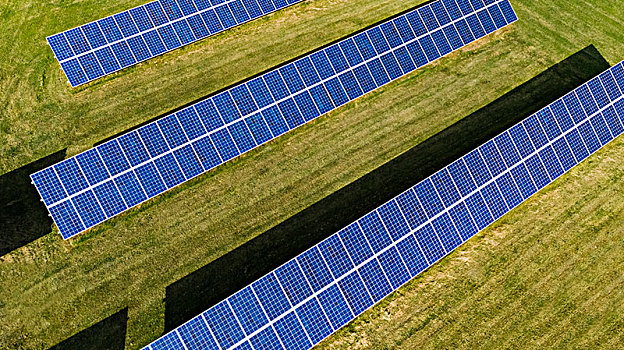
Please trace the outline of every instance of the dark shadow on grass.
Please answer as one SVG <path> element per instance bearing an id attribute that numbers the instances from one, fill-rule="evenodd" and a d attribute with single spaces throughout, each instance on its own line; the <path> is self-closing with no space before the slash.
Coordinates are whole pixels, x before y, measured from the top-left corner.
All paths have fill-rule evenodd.
<path id="1" fill-rule="evenodd" d="M 51 232 L 53 222 L 35 187 L 31 183 L 30 175 L 49 166 L 62 161 L 66 155 L 66 149 L 64 149 L 0 176 L 0 257 Z"/>
<path id="2" fill-rule="evenodd" d="M 166 292 L 165 329 L 169 331 L 239 290 L 374 209 L 523 119 L 529 116 L 610 67 L 594 46 L 588 46 L 491 103 L 368 174 L 318 202 L 234 250 L 167 287 Z"/>
<path id="3" fill-rule="evenodd" d="M 81 350 L 85 349 L 94 350 L 124 350 L 125 344 L 128 315 L 128 309 L 127 307 L 114 314 L 52 347 L 48 350 Z"/>

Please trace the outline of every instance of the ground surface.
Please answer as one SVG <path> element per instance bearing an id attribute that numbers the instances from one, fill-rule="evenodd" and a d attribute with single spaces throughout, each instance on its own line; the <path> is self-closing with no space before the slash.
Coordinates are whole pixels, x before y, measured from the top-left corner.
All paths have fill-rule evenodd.
<path id="1" fill-rule="evenodd" d="M 624 59 L 624 8 L 615 0 L 512 0 L 521 21 L 498 33 L 324 117 L 284 137 L 97 228 L 75 240 L 64 243 L 56 231 L 0 258 L 0 348 L 47 348 L 128 306 L 127 349 L 135 349 L 157 338 L 164 329 L 164 288 L 393 158 L 585 46 L 593 44 L 612 64 Z M 561 346 L 590 348 L 616 346 L 622 341 L 624 298 L 622 280 L 624 233 L 622 229 L 624 142 L 620 138 L 481 234 L 406 287 L 324 343 L 320 348 L 445 348 L 486 346 L 511 348 Z M 422 2 L 418 0 L 313 0 L 173 52 L 84 87 L 70 91 L 44 37 L 139 4 L 145 1 L 0 1 L 0 9 L 0 175 L 68 146 L 68 156 L 89 148 L 95 142 Z"/>

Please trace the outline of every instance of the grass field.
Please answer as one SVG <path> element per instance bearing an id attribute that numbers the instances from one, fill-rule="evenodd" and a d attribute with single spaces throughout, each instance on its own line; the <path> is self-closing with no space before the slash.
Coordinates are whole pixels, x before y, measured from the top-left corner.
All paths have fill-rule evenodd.
<path id="1" fill-rule="evenodd" d="M 318 120 L 97 228 L 67 243 L 55 232 L 0 258 L 0 348 L 45 349 L 127 306 L 129 314 L 126 349 L 136 349 L 162 334 L 165 287 L 217 258 L 393 158 L 585 46 L 593 43 L 612 64 L 624 59 L 624 8 L 613 0 L 512 0 L 521 21 L 506 29 Z M 576 348 L 617 347 L 622 337 L 624 303 L 621 272 L 623 266 L 622 191 L 623 142 L 620 138 L 481 234 L 410 284 L 324 343 L 321 348 L 385 348 L 564 347 Z M 138 1 L 56 1 L 45 3 L 26 0 L 11 2 L 5 0 L 0 2 L 0 171 L 4 173 L 68 146 L 68 156 L 86 149 L 99 140 L 422 2 L 383 0 L 313 0 L 173 52 L 78 89 L 70 90 L 44 39 L 48 35 L 144 2 Z"/>

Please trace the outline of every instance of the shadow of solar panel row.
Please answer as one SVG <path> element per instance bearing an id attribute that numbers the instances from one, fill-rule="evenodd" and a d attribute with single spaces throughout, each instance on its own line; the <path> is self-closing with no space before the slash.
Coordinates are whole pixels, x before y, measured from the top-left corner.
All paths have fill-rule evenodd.
<path id="1" fill-rule="evenodd" d="M 97 21 L 48 37 L 47 40 L 69 81 L 72 86 L 77 86 L 170 51 L 299 2 L 304 0 L 157 0 Z"/>
<path id="2" fill-rule="evenodd" d="M 621 63 L 489 141 L 342 230 L 183 325 L 144 348 L 153 350 L 172 349 L 309 349 L 368 309 L 502 216 L 624 132 L 624 71 Z"/>
<path id="3" fill-rule="evenodd" d="M 466 1 L 461 8 L 452 0 L 443 0 L 431 4 L 370 29 L 263 75 L 96 147 L 35 174 L 32 178 L 63 237 L 68 238 L 145 201 L 316 118 L 473 41 L 517 19 L 508 0 L 498 1 L 476 11 Z"/>

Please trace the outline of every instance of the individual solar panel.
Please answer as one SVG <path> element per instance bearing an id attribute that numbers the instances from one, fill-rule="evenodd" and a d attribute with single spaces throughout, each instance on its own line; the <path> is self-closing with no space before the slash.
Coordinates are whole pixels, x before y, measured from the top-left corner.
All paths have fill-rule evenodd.
<path id="1" fill-rule="evenodd" d="M 465 187 L 468 192 L 461 192 L 461 196 L 444 196 L 444 210 L 404 230 L 389 229 L 396 226 L 405 227 L 410 221 L 407 214 L 432 194 L 418 190 L 424 182 L 432 185 L 435 192 L 448 191 L 462 181 L 472 177 L 466 159 L 472 152 L 353 223 L 280 267 L 275 271 L 293 271 L 297 277 L 282 278 L 287 282 L 279 283 L 274 271 L 208 311 L 217 310 L 224 303 L 237 304 L 241 294 L 252 296 L 251 290 L 256 290 L 261 300 L 270 300 L 263 307 L 272 319 L 242 338 L 236 329 L 231 336 L 238 343 L 222 349 L 233 349 L 251 339 L 254 349 L 263 349 L 260 344 L 254 345 L 254 339 L 277 330 L 277 336 L 272 342 L 277 349 L 308 349 L 318 343 L 459 246 L 475 234 L 529 198 L 540 188 L 552 182 L 578 163 L 570 148 L 583 147 L 589 155 L 586 145 L 586 134 L 591 132 L 601 148 L 622 130 L 624 121 L 624 78 L 614 86 L 603 108 L 581 120 L 571 128 L 549 140 L 543 145 L 522 156 L 514 152 L 497 152 L 509 166 L 477 187 Z M 167 334 L 147 347 L 154 350 L 166 339 L 178 339 L 177 334 L 185 340 L 187 330 L 193 327 L 198 329 L 198 339 L 206 336 L 207 324 L 196 326 L 197 317 Z M 516 140 L 509 136 L 511 129 L 505 131 L 479 148 L 486 146 L 498 149 L 499 145 L 517 148 Z M 248 312 L 235 311 L 234 318 L 243 319 Z M 532 118 L 539 118 L 541 111 L 517 124 L 522 125 Z M 317 270 L 323 281 L 309 277 Z M 622 70 L 622 62 L 607 72 Z M 596 83 L 590 90 L 606 91 Z M 289 295 L 291 302 L 287 303 L 284 291 L 299 295 Z M 573 147 L 568 143 L 575 138 L 579 145 Z M 248 303 L 252 308 L 259 304 L 254 300 Z M 587 124 L 585 132 L 577 133 L 582 126 Z M 563 98 L 547 107 L 553 109 Z M 293 290 L 293 281 L 302 286 Z M 282 305 L 277 315 L 274 305 Z M 513 160 L 504 159 L 511 153 Z M 593 98 L 593 92 L 583 98 Z M 556 119 L 549 119 L 549 123 L 557 123 Z M 233 320 L 221 320 L 225 325 Z M 587 83 L 576 90 L 587 88 Z M 298 266 L 304 266 L 302 275 Z M 175 349 L 176 343 L 167 348 Z M 605 114 L 611 115 L 606 122 Z"/>
<path id="2" fill-rule="evenodd" d="M 47 40 L 71 85 L 75 87 L 143 61 L 238 25 L 302 1 L 296 0 L 283 1 L 282 6 L 259 6 L 256 0 L 232 0 L 212 1 L 212 5 L 208 0 L 157 0 L 141 6 L 50 36 Z M 261 0 L 260 4 L 268 4 L 277 0 Z"/>
<path id="3" fill-rule="evenodd" d="M 136 204 L 137 193 L 143 192 L 145 201 L 313 119 L 389 82 L 428 62 L 418 42 L 428 37 L 431 50 L 437 51 L 436 44 L 428 32 L 418 36 L 414 35 L 410 41 L 403 41 L 395 23 L 403 23 L 401 31 L 412 30 L 410 16 L 418 15 L 418 9 L 411 12 L 339 42 L 218 94 L 96 147 L 91 161 L 105 166 L 106 170 L 97 182 L 87 184 L 74 177 L 50 178 L 58 172 L 46 170 L 46 180 L 34 183 L 42 193 L 55 193 L 54 198 L 46 198 L 46 204 L 50 210 L 55 206 L 97 186 L 106 181 L 120 177 L 129 172 L 135 172 L 141 187 L 134 189 L 126 188 L 124 193 L 133 193 L 133 198 L 125 198 L 128 209 Z M 102 207 L 103 214 L 87 220 L 89 225 L 63 227 L 62 237 L 71 237 L 91 227 L 98 219 L 105 220 L 111 217 Z M 154 29 L 141 37 L 136 37 L 138 45 L 156 46 L 164 45 L 158 32 Z M 441 210 L 441 203 L 431 197 L 432 202 L 423 203 L 430 216 L 434 210 Z M 90 163 L 74 168 L 74 174 L 89 173 Z M 76 207 L 72 214 L 69 207 L 63 213 L 71 217 L 84 215 Z M 500 0 L 488 6 L 496 6 L 508 0 Z M 443 29 L 438 29 L 439 36 L 444 37 Z M 67 221 L 56 213 L 55 219 Z M 447 23 L 445 28 L 454 25 L 456 21 Z M 125 141 L 132 137 L 131 145 Z"/>

